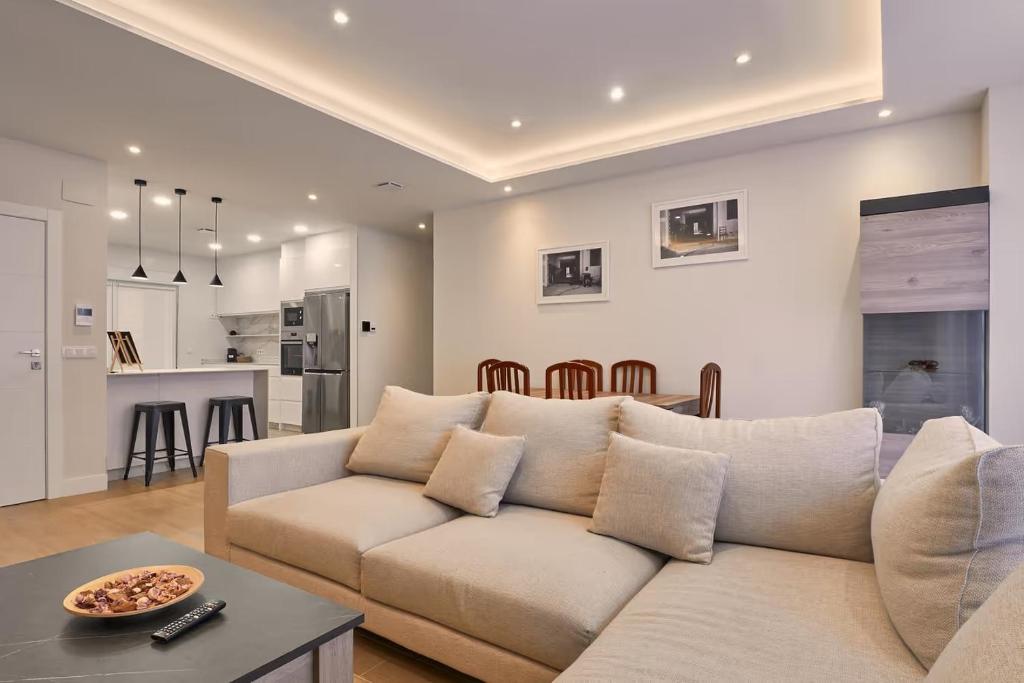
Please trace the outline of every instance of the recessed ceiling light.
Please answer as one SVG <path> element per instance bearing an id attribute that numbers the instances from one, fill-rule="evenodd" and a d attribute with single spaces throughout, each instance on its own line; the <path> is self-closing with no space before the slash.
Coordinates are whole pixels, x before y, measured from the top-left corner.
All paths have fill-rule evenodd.
<path id="1" fill-rule="evenodd" d="M 750 52 L 742 52 L 736 56 L 735 61 L 737 65 L 742 65 L 746 64 L 750 62 L 752 58 Z"/>
<path id="2" fill-rule="evenodd" d="M 296 224 L 294 227 L 294 232 L 301 234 L 308 232 L 308 226 L 301 224 Z"/>
<path id="3" fill-rule="evenodd" d="M 511 193 L 513 189 L 511 185 L 505 185 L 503 189 L 505 193 Z"/>
<path id="4" fill-rule="evenodd" d="M 208 244 L 208 246 L 211 250 L 218 251 L 222 249 L 222 245 L 216 242 L 212 242 Z"/>
<path id="5" fill-rule="evenodd" d="M 309 200 L 311 201 L 315 201 L 318 199 L 318 195 L 314 193 L 311 193 L 307 195 Z"/>
<path id="6" fill-rule="evenodd" d="M 137 155 L 141 154 L 142 150 L 140 146 L 134 145 L 127 146 L 127 151 L 133 155 Z"/>
<path id="7" fill-rule="evenodd" d="M 625 93 L 624 89 L 620 86 L 615 86 L 610 90 L 609 95 L 610 99 L 615 102 L 621 101 L 624 97 Z"/>
<path id="8" fill-rule="evenodd" d="M 333 14 L 333 19 L 337 24 L 341 25 L 345 25 L 349 23 L 349 17 L 344 11 L 340 10 L 336 10 Z"/>
<path id="9" fill-rule="evenodd" d="M 421 230 L 425 230 L 427 226 L 426 225 L 426 224 L 421 222 L 421 223 L 418 224 L 418 228 Z"/>
<path id="10" fill-rule="evenodd" d="M 124 220 L 128 217 L 128 213 L 122 210 L 116 209 L 109 212 L 110 217 L 117 220 Z"/>
<path id="11" fill-rule="evenodd" d="M 262 241 L 262 237 L 258 234 L 247 234 L 247 240 L 254 243 L 258 243 Z"/>
<path id="12" fill-rule="evenodd" d="M 880 110 L 877 114 L 879 118 L 887 118 L 891 116 L 893 112 L 890 108 L 884 108 Z"/>
<path id="13" fill-rule="evenodd" d="M 169 197 L 162 195 L 158 195 L 153 197 L 153 202 L 160 206 L 171 206 L 172 201 Z"/>
<path id="14" fill-rule="evenodd" d="M 511 127 L 517 129 L 522 127 L 522 121 L 518 119 L 515 119 L 510 122 Z"/>

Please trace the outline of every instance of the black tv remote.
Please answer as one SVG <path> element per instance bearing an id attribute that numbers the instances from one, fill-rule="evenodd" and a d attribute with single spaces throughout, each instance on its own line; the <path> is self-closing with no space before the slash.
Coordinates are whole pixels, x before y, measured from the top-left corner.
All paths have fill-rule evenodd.
<path id="1" fill-rule="evenodd" d="M 226 602 L 222 600 L 206 602 L 151 634 L 152 639 L 162 642 L 169 642 L 187 630 L 209 619 L 226 606 Z"/>

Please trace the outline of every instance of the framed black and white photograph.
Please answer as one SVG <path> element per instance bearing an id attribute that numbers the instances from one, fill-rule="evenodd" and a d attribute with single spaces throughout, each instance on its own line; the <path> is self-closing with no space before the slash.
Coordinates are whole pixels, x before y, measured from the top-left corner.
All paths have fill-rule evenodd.
<path id="1" fill-rule="evenodd" d="M 715 194 L 652 204 L 652 260 L 654 268 L 746 259 L 748 255 L 747 244 L 748 240 L 746 190 Z"/>
<path id="2" fill-rule="evenodd" d="M 538 251 L 538 275 L 537 304 L 607 301 L 609 297 L 609 242 L 604 242 L 586 244 L 544 249 Z"/>

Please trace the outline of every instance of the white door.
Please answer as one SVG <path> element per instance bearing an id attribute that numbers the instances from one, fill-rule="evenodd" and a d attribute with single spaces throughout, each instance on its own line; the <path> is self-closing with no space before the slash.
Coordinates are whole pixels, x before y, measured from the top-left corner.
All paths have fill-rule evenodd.
<path id="1" fill-rule="evenodd" d="M 176 367 L 177 309 L 177 288 L 173 286 L 123 282 L 109 282 L 108 287 L 109 296 L 108 321 L 108 330 L 130 331 L 145 369 L 172 369 Z"/>
<path id="2" fill-rule="evenodd" d="M 45 310 L 45 224 L 39 221 L 0 215 L 0 300 L 0 506 L 45 498 L 46 493 L 44 332 Z"/>

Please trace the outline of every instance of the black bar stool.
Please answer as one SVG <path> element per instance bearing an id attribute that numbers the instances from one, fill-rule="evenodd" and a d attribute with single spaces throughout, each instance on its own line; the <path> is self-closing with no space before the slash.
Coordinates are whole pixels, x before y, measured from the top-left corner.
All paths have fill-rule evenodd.
<path id="1" fill-rule="evenodd" d="M 156 451 L 165 452 L 170 471 L 175 469 L 175 458 L 186 454 L 194 477 L 198 476 L 194 461 L 186 406 L 184 402 L 164 401 L 153 401 L 135 403 L 131 437 L 123 479 L 128 479 L 133 459 L 142 459 L 145 463 L 145 485 L 149 487 L 152 476 Z M 180 415 L 186 445 L 186 449 L 176 449 L 175 444 L 175 413 Z M 145 415 L 145 448 L 141 451 L 134 451 L 141 418 Z M 157 434 L 161 421 L 163 425 L 165 448 L 156 449 Z"/>
<path id="2" fill-rule="evenodd" d="M 217 443 L 221 444 L 245 441 L 243 434 L 243 408 L 247 406 L 254 439 L 260 439 L 255 413 L 254 402 L 252 396 L 224 396 L 209 399 L 204 442 L 204 451 L 200 458 L 199 465 L 203 466 L 205 459 L 205 447 Z M 215 408 L 218 412 L 218 441 L 211 441 L 210 436 Z M 229 432 L 232 426 L 234 430 L 234 439 L 230 438 Z"/>

